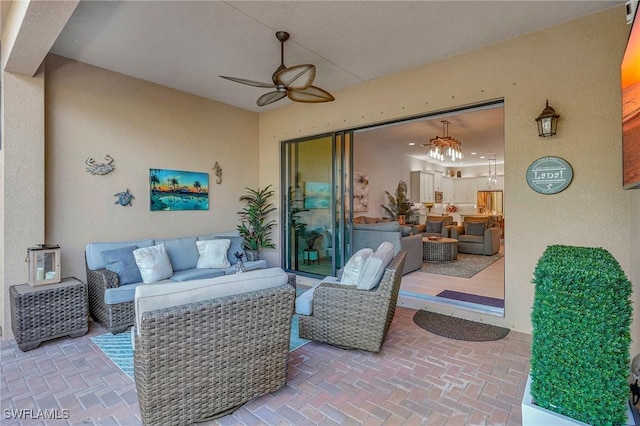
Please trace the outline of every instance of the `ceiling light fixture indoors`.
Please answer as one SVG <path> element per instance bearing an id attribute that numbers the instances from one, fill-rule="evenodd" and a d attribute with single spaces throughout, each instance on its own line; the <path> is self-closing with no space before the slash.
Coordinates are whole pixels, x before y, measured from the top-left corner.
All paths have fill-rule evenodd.
<path id="1" fill-rule="evenodd" d="M 463 158 L 461 144 L 458 140 L 448 135 L 448 127 L 450 122 L 446 120 L 442 120 L 443 136 L 436 136 L 435 138 L 431 139 L 429 144 L 422 144 L 423 147 L 429 148 L 428 157 L 441 161 L 445 161 L 445 159 L 449 159 L 453 162 Z"/>
<path id="2" fill-rule="evenodd" d="M 489 166 L 489 172 L 487 178 L 487 185 L 490 186 L 497 185 L 498 181 L 497 172 L 497 155 L 493 154 L 489 152 L 488 158 Z M 492 161 L 493 163 L 493 173 L 492 170 Z M 493 159 L 491 158 L 493 155 Z"/>
<path id="3" fill-rule="evenodd" d="M 267 88 L 275 88 L 276 90 L 260 96 L 256 102 L 258 106 L 264 106 L 282 99 L 286 96 L 294 102 L 311 103 L 329 102 L 335 99 L 330 93 L 318 87 L 312 85 L 316 74 L 316 69 L 314 65 L 310 64 L 306 64 L 298 65 L 287 68 L 284 64 L 284 44 L 290 37 L 289 33 L 282 31 L 277 31 L 276 38 L 281 42 L 281 64 L 275 71 L 272 76 L 273 83 L 266 83 L 240 78 L 225 76 L 220 77 L 231 81 L 256 87 Z"/>

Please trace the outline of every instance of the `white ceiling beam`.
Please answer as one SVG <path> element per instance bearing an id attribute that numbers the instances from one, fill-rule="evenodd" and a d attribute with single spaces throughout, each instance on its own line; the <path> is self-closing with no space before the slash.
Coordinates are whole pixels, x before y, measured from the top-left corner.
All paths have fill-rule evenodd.
<path id="1" fill-rule="evenodd" d="M 6 16 L 6 20 L 2 29 L 3 67 L 5 71 L 33 77 L 78 4 L 80 0 L 68 1 L 47 1 L 21 0 L 11 2 L 9 11 Z"/>

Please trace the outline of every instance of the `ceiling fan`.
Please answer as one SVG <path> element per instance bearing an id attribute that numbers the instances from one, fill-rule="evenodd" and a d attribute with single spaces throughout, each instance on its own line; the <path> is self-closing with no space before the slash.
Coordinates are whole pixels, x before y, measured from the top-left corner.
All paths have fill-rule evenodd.
<path id="1" fill-rule="evenodd" d="M 281 42 L 281 63 L 272 76 L 273 83 L 266 83 L 240 78 L 225 76 L 219 76 L 228 80 L 247 85 L 264 88 L 275 88 L 276 90 L 268 93 L 259 97 L 256 102 L 258 106 L 264 106 L 282 99 L 286 96 L 293 101 L 307 103 L 331 102 L 335 99 L 330 93 L 318 87 L 312 85 L 316 72 L 315 66 L 311 64 L 306 64 L 298 65 L 287 68 L 284 64 L 284 44 L 290 37 L 289 33 L 282 31 L 276 32 L 276 38 Z"/>

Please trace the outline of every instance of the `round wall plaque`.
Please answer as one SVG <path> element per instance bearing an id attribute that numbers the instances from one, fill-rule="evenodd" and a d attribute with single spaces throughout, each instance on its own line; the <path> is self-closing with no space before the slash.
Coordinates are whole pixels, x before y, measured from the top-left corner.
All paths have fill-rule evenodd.
<path id="1" fill-rule="evenodd" d="M 529 186 L 536 192 L 544 194 L 555 194 L 560 192 L 567 188 L 571 182 L 573 177 L 573 173 L 571 165 L 563 159 L 558 157 L 542 157 L 533 162 L 529 167 L 526 174 L 526 179 Z"/>

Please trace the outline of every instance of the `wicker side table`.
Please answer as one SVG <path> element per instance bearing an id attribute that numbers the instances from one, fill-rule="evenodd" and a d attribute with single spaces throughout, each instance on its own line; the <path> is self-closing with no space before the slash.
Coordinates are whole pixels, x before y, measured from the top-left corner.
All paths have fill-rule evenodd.
<path id="1" fill-rule="evenodd" d="M 25 284 L 10 286 L 10 301 L 12 328 L 18 346 L 23 352 L 34 349 L 44 341 L 64 336 L 77 337 L 85 334 L 88 330 L 87 285 L 83 282 L 75 278 L 63 278 L 60 283 L 35 287 Z"/>
<path id="2" fill-rule="evenodd" d="M 430 239 L 430 237 L 423 237 L 423 260 L 427 262 L 432 262 L 436 263 L 445 262 L 451 262 L 457 260 L 458 248 L 458 240 L 450 238 L 444 238 Z"/>

